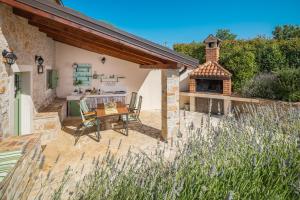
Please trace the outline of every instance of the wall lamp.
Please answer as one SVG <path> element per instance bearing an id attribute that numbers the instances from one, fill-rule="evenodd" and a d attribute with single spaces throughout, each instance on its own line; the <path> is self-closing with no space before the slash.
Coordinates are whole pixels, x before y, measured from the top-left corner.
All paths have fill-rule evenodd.
<path id="1" fill-rule="evenodd" d="M 12 52 L 6 51 L 8 50 L 3 50 L 2 53 L 3 58 L 5 58 L 5 61 L 4 62 L 10 65 L 10 66 L 14 64 L 16 62 L 17 58 L 17 56 Z"/>
<path id="2" fill-rule="evenodd" d="M 106 60 L 106 57 L 102 57 L 101 60 L 102 64 L 105 64 Z"/>
<path id="3" fill-rule="evenodd" d="M 40 56 L 36 55 L 35 57 L 35 61 L 37 65 L 37 68 L 38 74 L 42 74 L 44 71 L 44 65 L 43 67 L 44 59 L 43 60 L 42 56 Z"/>

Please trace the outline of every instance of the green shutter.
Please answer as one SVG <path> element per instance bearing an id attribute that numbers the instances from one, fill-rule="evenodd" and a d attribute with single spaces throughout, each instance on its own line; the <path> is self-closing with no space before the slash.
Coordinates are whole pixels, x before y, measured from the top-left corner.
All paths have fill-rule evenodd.
<path id="1" fill-rule="evenodd" d="M 51 77 L 51 88 L 54 89 L 58 86 L 58 72 L 56 70 L 52 70 Z"/>

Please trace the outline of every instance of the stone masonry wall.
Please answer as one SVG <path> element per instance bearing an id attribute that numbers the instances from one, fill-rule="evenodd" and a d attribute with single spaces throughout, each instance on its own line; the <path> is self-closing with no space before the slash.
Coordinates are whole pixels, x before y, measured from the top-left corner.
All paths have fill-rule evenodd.
<path id="1" fill-rule="evenodd" d="M 50 102 L 55 95 L 55 92 L 51 90 L 46 91 L 46 76 L 45 69 L 43 74 L 38 74 L 35 62 L 35 55 L 41 55 L 44 59 L 44 65 L 48 68 L 52 68 L 54 61 L 55 50 L 54 41 L 43 33 L 39 31 L 37 27 L 32 26 L 28 24 L 27 20 L 12 13 L 12 8 L 3 4 L 0 4 L 0 50 L 7 49 L 12 49 L 18 58 L 14 67 L 27 66 L 32 66 L 32 73 L 31 75 L 33 80 L 32 91 L 32 99 L 34 104 L 34 108 L 36 111 L 42 106 Z M 6 90 L 0 95 L 0 137 L 5 137 L 12 134 L 9 129 L 9 104 L 13 104 L 13 99 L 9 99 L 9 94 L 15 93 L 9 89 L 14 88 L 11 80 L 14 75 L 11 67 L 4 64 L 1 59 L 0 66 L 0 91 L 2 87 Z"/>
<path id="2" fill-rule="evenodd" d="M 167 69 L 169 70 L 162 70 L 162 135 L 163 139 L 168 140 L 168 139 L 176 137 L 176 135 L 179 129 L 179 71 L 177 70 Z"/>

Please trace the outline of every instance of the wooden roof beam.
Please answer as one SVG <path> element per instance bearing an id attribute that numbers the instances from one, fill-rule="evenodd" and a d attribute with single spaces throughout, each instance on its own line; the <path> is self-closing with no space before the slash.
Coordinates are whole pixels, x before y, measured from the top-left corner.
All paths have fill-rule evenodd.
<path id="1" fill-rule="evenodd" d="M 115 57 L 129 61 L 134 63 L 141 64 L 150 64 L 142 60 L 140 60 L 123 54 L 119 54 L 100 47 L 95 45 L 86 43 L 78 40 L 76 40 L 69 38 L 60 36 L 58 37 L 57 35 L 49 33 L 47 36 L 53 38 L 53 40 L 63 43 L 80 48 L 85 49 L 92 52 L 102 54 L 111 55 L 114 57 Z"/>

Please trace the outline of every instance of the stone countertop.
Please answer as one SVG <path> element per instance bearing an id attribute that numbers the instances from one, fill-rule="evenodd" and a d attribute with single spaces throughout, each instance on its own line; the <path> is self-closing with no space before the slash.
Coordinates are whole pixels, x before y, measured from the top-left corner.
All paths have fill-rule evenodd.
<path id="1" fill-rule="evenodd" d="M 90 98 L 101 97 L 126 97 L 128 93 L 127 92 L 125 93 L 121 93 L 117 94 L 115 93 L 111 93 L 95 94 L 87 94 L 71 95 L 67 96 L 67 101 L 71 101 L 75 100 L 74 101 L 82 99 L 84 97 Z"/>
<path id="2" fill-rule="evenodd" d="M 90 98 L 95 97 L 120 97 L 127 96 L 127 93 L 118 93 L 120 94 L 112 93 L 105 93 L 101 94 L 92 94 L 86 95 L 84 96 Z"/>

